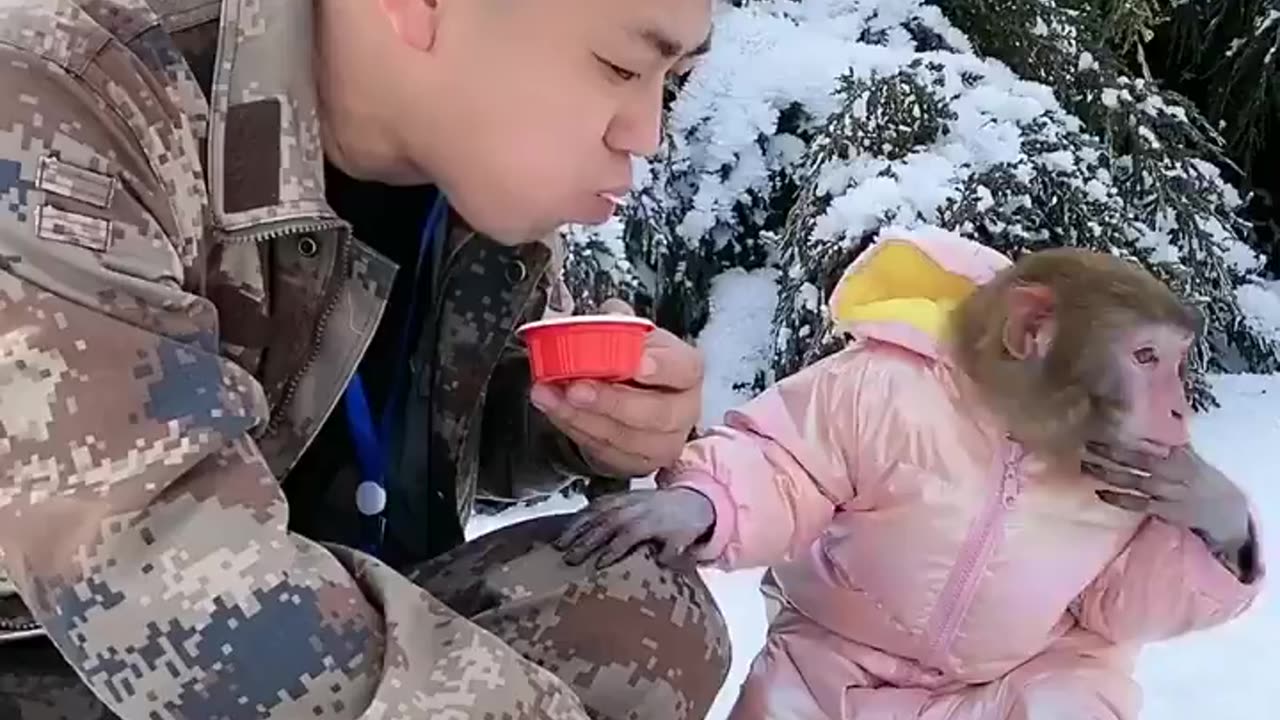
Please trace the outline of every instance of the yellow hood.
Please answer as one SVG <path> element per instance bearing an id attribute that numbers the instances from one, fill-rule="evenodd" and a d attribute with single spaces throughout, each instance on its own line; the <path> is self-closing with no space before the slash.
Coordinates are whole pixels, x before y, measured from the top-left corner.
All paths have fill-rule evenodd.
<path id="1" fill-rule="evenodd" d="M 886 237 L 865 252 L 846 270 L 830 297 L 829 308 L 837 328 L 857 334 L 859 326 L 906 325 L 937 343 L 943 339 L 948 315 L 958 303 L 1010 262 L 992 249 L 951 234 L 931 234 L 926 237 Z"/>

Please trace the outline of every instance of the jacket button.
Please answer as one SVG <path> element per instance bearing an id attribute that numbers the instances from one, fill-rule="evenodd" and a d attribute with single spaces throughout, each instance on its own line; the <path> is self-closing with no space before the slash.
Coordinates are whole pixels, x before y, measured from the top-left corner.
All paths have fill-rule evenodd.
<path id="1" fill-rule="evenodd" d="M 305 235 L 299 238 L 297 246 L 299 254 L 305 258 L 314 258 L 318 253 L 319 249 L 317 241 L 311 235 Z"/>
<path id="2" fill-rule="evenodd" d="M 513 284 L 517 284 L 524 281 L 528 276 L 528 270 L 526 265 L 523 261 L 517 260 L 508 265 L 506 274 L 507 280 Z"/>

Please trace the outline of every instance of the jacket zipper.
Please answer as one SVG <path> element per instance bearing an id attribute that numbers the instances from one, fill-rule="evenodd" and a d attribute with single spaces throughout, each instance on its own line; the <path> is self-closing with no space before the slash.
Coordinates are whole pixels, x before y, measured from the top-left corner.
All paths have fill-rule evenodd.
<path id="1" fill-rule="evenodd" d="M 46 632 L 38 622 L 26 620 L 21 621 L 8 618 L 0 617 L 0 644 L 44 636 Z"/>
<path id="2" fill-rule="evenodd" d="M 334 268 L 340 279 L 333 286 L 324 302 L 306 359 L 287 381 L 278 403 L 271 415 L 263 431 L 263 436 L 269 436 L 277 432 L 297 391 L 302 379 L 318 359 L 321 343 L 332 315 L 341 299 L 341 293 L 346 281 L 347 266 L 350 261 L 351 239 L 347 233 L 342 233 Z M 223 241 L 234 243 L 261 243 L 290 236 L 350 228 L 343 220 L 319 220 L 314 222 L 286 224 L 259 233 L 224 236 Z M 321 427 L 337 405 L 343 389 L 359 363 L 351 369 L 324 412 L 317 419 L 316 428 Z M 314 433 L 294 456 L 295 463 L 314 439 Z M 367 340 L 373 340 L 371 333 Z"/>
<path id="3" fill-rule="evenodd" d="M 939 668 L 955 637 L 976 593 L 982 570 L 988 561 L 1007 511 L 1012 508 L 1021 490 L 1018 469 L 1023 453 L 1017 445 L 1006 440 L 1000 470 L 1000 481 L 988 500 L 976 527 L 969 535 L 956 565 L 944 586 L 937 610 L 931 623 L 930 641 L 923 659 L 926 664 Z"/>

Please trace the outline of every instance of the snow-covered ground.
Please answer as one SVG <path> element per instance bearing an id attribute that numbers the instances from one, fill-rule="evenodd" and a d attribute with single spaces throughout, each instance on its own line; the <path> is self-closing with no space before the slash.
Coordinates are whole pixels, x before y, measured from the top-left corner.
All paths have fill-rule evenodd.
<path id="1" fill-rule="evenodd" d="M 1259 720 L 1274 716 L 1280 704 L 1280 687 L 1275 686 L 1275 668 L 1280 667 L 1280 603 L 1269 589 L 1246 616 L 1214 630 L 1149 647 L 1141 659 L 1138 675 L 1147 697 L 1143 720 Z M 1196 419 L 1194 433 L 1199 451 L 1248 490 L 1262 519 L 1267 566 L 1280 568 L 1280 537 L 1275 529 L 1280 518 L 1280 376 L 1220 376 L 1213 380 L 1222 407 Z M 718 278 L 711 293 L 712 316 L 699 341 L 708 359 L 704 422 L 714 422 L 729 408 L 747 398 L 734 386 L 750 381 L 766 358 L 776 291 L 772 271 L 734 271 Z M 734 650 L 732 671 L 708 720 L 720 720 L 726 716 L 751 661 L 763 642 L 765 630 L 764 607 L 756 589 L 761 571 L 727 573 L 706 570 L 705 576 L 729 623 Z M 473 537 L 537 514 L 572 512 L 583 506 L 581 498 L 557 498 L 530 508 L 520 508 L 495 516 L 476 518 L 467 531 Z"/>

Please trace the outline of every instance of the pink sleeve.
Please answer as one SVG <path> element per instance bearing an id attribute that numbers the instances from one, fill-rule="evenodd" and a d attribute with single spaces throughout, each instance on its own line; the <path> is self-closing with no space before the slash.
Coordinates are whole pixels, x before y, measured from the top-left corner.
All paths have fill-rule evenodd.
<path id="1" fill-rule="evenodd" d="M 1250 607 L 1261 589 L 1263 573 L 1255 526 L 1249 550 L 1256 563 L 1256 570 L 1249 583 L 1243 582 L 1214 557 L 1203 540 L 1193 533 L 1155 518 L 1148 519 L 1125 549 L 1078 599 L 1077 614 L 1081 625 L 1119 644 L 1159 641 L 1222 624 L 1238 616 Z"/>
<path id="2" fill-rule="evenodd" d="M 711 538 L 698 553 L 701 560 L 728 569 L 770 565 L 809 545 L 830 523 L 836 510 L 855 494 L 853 471 L 848 460 L 857 439 L 862 391 L 871 350 L 852 348 L 816 364 L 776 384 L 751 402 L 725 416 L 727 421 L 687 447 L 677 463 L 658 477 L 660 486 L 690 488 L 707 495 L 715 507 L 716 519 Z"/>

